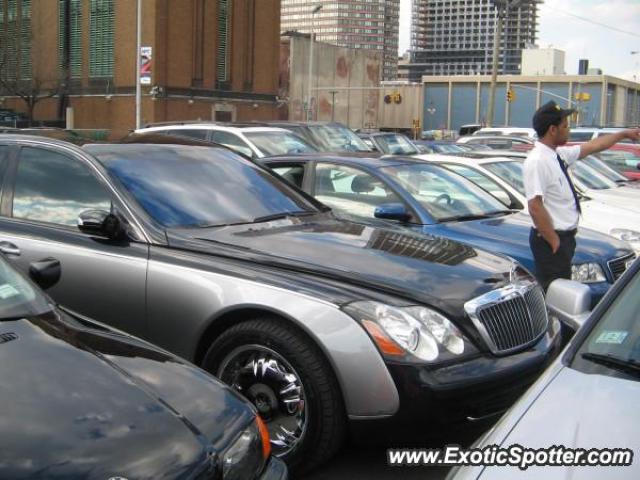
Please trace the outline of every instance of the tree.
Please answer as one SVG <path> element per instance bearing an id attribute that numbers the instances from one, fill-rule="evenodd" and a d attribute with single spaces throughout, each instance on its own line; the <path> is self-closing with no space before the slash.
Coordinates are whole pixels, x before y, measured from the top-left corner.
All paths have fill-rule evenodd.
<path id="1" fill-rule="evenodd" d="M 16 70 L 15 65 L 11 65 L 7 60 L 6 49 L 0 58 L 0 92 L 6 96 L 17 96 L 25 103 L 27 110 L 27 114 L 29 125 L 31 126 L 33 119 L 35 107 L 41 101 L 56 96 L 62 91 L 63 87 L 62 83 L 59 78 L 51 79 L 44 78 L 33 72 L 30 78 L 21 78 Z"/>

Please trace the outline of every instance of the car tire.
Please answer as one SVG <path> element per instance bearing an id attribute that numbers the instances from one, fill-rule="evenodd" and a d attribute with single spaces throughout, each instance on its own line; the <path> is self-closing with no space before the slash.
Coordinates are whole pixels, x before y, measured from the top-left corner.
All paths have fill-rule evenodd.
<path id="1" fill-rule="evenodd" d="M 237 324 L 224 331 L 211 345 L 203 359 L 203 367 L 242 394 L 255 406 L 269 429 L 273 453 L 285 461 L 293 474 L 308 471 L 325 462 L 336 453 L 344 441 L 347 429 L 346 418 L 341 392 L 332 370 L 319 348 L 301 332 L 281 319 L 273 317 L 262 317 Z"/>

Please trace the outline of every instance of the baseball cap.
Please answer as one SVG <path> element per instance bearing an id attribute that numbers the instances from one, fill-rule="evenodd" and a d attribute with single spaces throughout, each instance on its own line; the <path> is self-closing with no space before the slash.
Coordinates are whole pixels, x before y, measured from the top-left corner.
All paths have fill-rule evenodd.
<path id="1" fill-rule="evenodd" d="M 545 135 L 551 125 L 559 125 L 565 117 L 575 113 L 575 109 L 562 109 L 555 101 L 550 101 L 538 108 L 533 117 L 533 127 L 539 138 Z"/>

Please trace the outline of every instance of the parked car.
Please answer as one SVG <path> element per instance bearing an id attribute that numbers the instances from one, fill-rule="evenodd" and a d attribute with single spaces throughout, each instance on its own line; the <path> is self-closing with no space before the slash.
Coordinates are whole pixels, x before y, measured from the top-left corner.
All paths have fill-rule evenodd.
<path id="1" fill-rule="evenodd" d="M 367 145 L 358 135 L 342 123 L 336 122 L 306 122 L 284 121 L 273 120 L 261 123 L 265 125 L 287 129 L 305 139 L 309 143 L 315 146 L 318 151 L 325 152 L 371 152 L 372 148 Z"/>
<path id="2" fill-rule="evenodd" d="M 473 136 L 480 136 L 489 135 L 491 136 L 500 135 L 517 136 L 527 138 L 534 140 L 537 139 L 537 134 L 533 128 L 519 127 L 483 127 L 473 133 Z"/>
<path id="3" fill-rule="evenodd" d="M 534 140 L 527 137 L 511 135 L 473 135 L 459 138 L 456 143 L 464 145 L 478 144 L 487 146 L 493 149 L 527 151 L 533 148 Z"/>
<path id="4" fill-rule="evenodd" d="M 428 237 L 339 220 L 324 206 L 259 165 L 224 148 L 169 144 L 90 144 L 81 149 L 64 142 L 33 137 L 0 135 L 0 164 L 4 164 L 0 202 L 0 249 L 25 273 L 33 262 L 49 257 L 59 260 L 63 277 L 50 290 L 51 297 L 68 310 L 138 335 L 204 368 L 238 390 L 254 404 L 267 425 L 274 454 L 284 459 L 295 473 L 317 466 L 338 450 L 345 439 L 348 423 L 403 421 L 413 428 L 443 429 L 453 422 L 485 418 L 505 409 L 534 379 L 559 349 L 558 322 L 547 319 L 542 292 L 529 273 L 512 260 L 439 237 Z M 502 317 L 503 310 L 513 307 L 512 316 Z"/>
<path id="5" fill-rule="evenodd" d="M 640 451 L 640 438 L 637 433 L 638 417 L 637 406 L 640 402 L 640 332 L 637 312 L 640 308 L 640 261 L 636 260 L 599 304 L 565 351 L 487 434 L 477 441 L 473 446 L 480 449 L 491 446 L 506 447 L 512 445 L 545 449 L 555 446 L 586 450 L 624 448 L 634 452 Z M 563 478 L 598 479 L 630 479 L 640 477 L 640 464 L 635 460 L 628 466 L 530 466 L 526 471 L 526 477 L 536 479 Z M 458 480 L 483 479 L 508 479 L 520 477 L 524 473 L 515 466 L 455 467 L 446 478 Z M 554 290 L 557 286 L 564 305 L 585 306 L 584 292 L 574 286 L 562 284 L 550 286 L 550 294 L 555 295 Z M 575 317 L 589 313 L 575 307 L 570 310 Z"/>
<path id="6" fill-rule="evenodd" d="M 529 244 L 531 218 L 507 208 L 493 196 L 467 179 L 445 168 L 415 157 L 388 156 L 377 159 L 311 154 L 303 156 L 285 156 L 263 159 L 263 163 L 287 178 L 297 178 L 298 186 L 342 215 L 362 221 L 381 223 L 391 222 L 395 225 L 416 233 L 441 236 L 512 257 L 532 272 L 536 269 Z M 577 236 L 577 247 L 573 262 L 574 277 L 589 285 L 596 303 L 616 279 L 618 264 L 624 270 L 625 259 L 634 254 L 627 243 L 588 229 L 582 229 Z"/>
<path id="7" fill-rule="evenodd" d="M 635 152 L 626 150 L 622 148 L 612 148 L 599 153 L 599 157 L 611 167 L 629 179 L 640 182 L 640 151 Z"/>
<path id="8" fill-rule="evenodd" d="M 160 133 L 168 135 L 187 137 L 219 144 L 232 149 L 252 158 L 259 158 L 279 154 L 313 152 L 317 150 L 302 138 L 285 129 L 257 126 L 230 126 L 204 122 L 206 123 L 176 124 L 165 124 L 136 129 L 135 134 L 156 134 Z"/>
<path id="9" fill-rule="evenodd" d="M 528 215 L 528 203 L 525 196 L 523 174 L 523 162 L 519 159 L 512 159 L 501 157 L 494 158 L 474 155 L 463 156 L 432 156 L 430 160 L 445 166 L 469 179 L 502 201 L 507 207 L 523 211 Z M 640 231 L 638 227 L 638 213 L 631 210 L 609 205 L 582 195 L 580 227 L 584 227 L 607 234 L 624 241 L 628 242 L 636 254 L 640 254 Z M 589 162 L 595 158 L 587 157 L 579 161 Z"/>
<path id="10" fill-rule="evenodd" d="M 418 147 L 423 147 L 424 152 L 419 152 L 419 154 L 426 153 L 459 153 L 467 151 L 463 144 L 458 144 L 454 142 L 448 141 L 425 140 L 422 140 L 414 142 Z"/>
<path id="11" fill-rule="evenodd" d="M 233 390 L 197 367 L 141 340 L 60 308 L 32 283 L 16 271 L 0 255 L 0 374 L 2 378 L 0 389 L 0 478 L 16 480 L 37 478 L 94 479 L 122 478 L 185 479 L 287 479 L 286 467 L 279 459 L 271 458 L 268 431 L 252 406 Z M 44 287 L 52 287 L 65 271 L 55 259 L 45 258 L 30 264 L 31 276 Z M 89 293 L 79 285 L 77 295 Z"/>
<path id="12" fill-rule="evenodd" d="M 377 151 L 383 154 L 398 155 L 411 155 L 421 153 L 417 145 L 405 135 L 393 132 L 358 132 L 358 136 L 373 150 Z"/>
<path id="13" fill-rule="evenodd" d="M 616 181 L 610 180 L 607 176 L 592 168 L 588 162 L 578 162 L 568 170 L 571 174 L 576 188 L 579 193 L 604 204 L 640 213 L 640 202 L 638 196 L 638 189 L 635 185 L 627 184 L 620 184 Z M 496 156 L 522 160 L 526 158 L 527 154 L 523 152 L 507 151 L 500 150 L 493 153 L 480 151 L 474 152 L 474 156 L 485 156 L 492 157 Z"/>

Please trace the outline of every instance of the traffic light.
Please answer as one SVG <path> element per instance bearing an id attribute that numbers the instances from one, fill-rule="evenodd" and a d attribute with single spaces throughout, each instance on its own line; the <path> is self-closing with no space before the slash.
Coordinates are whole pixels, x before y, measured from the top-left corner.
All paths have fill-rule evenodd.
<path id="1" fill-rule="evenodd" d="M 510 89 L 508 91 L 507 89 L 506 97 L 508 102 L 512 102 L 515 98 L 514 90 Z"/>

